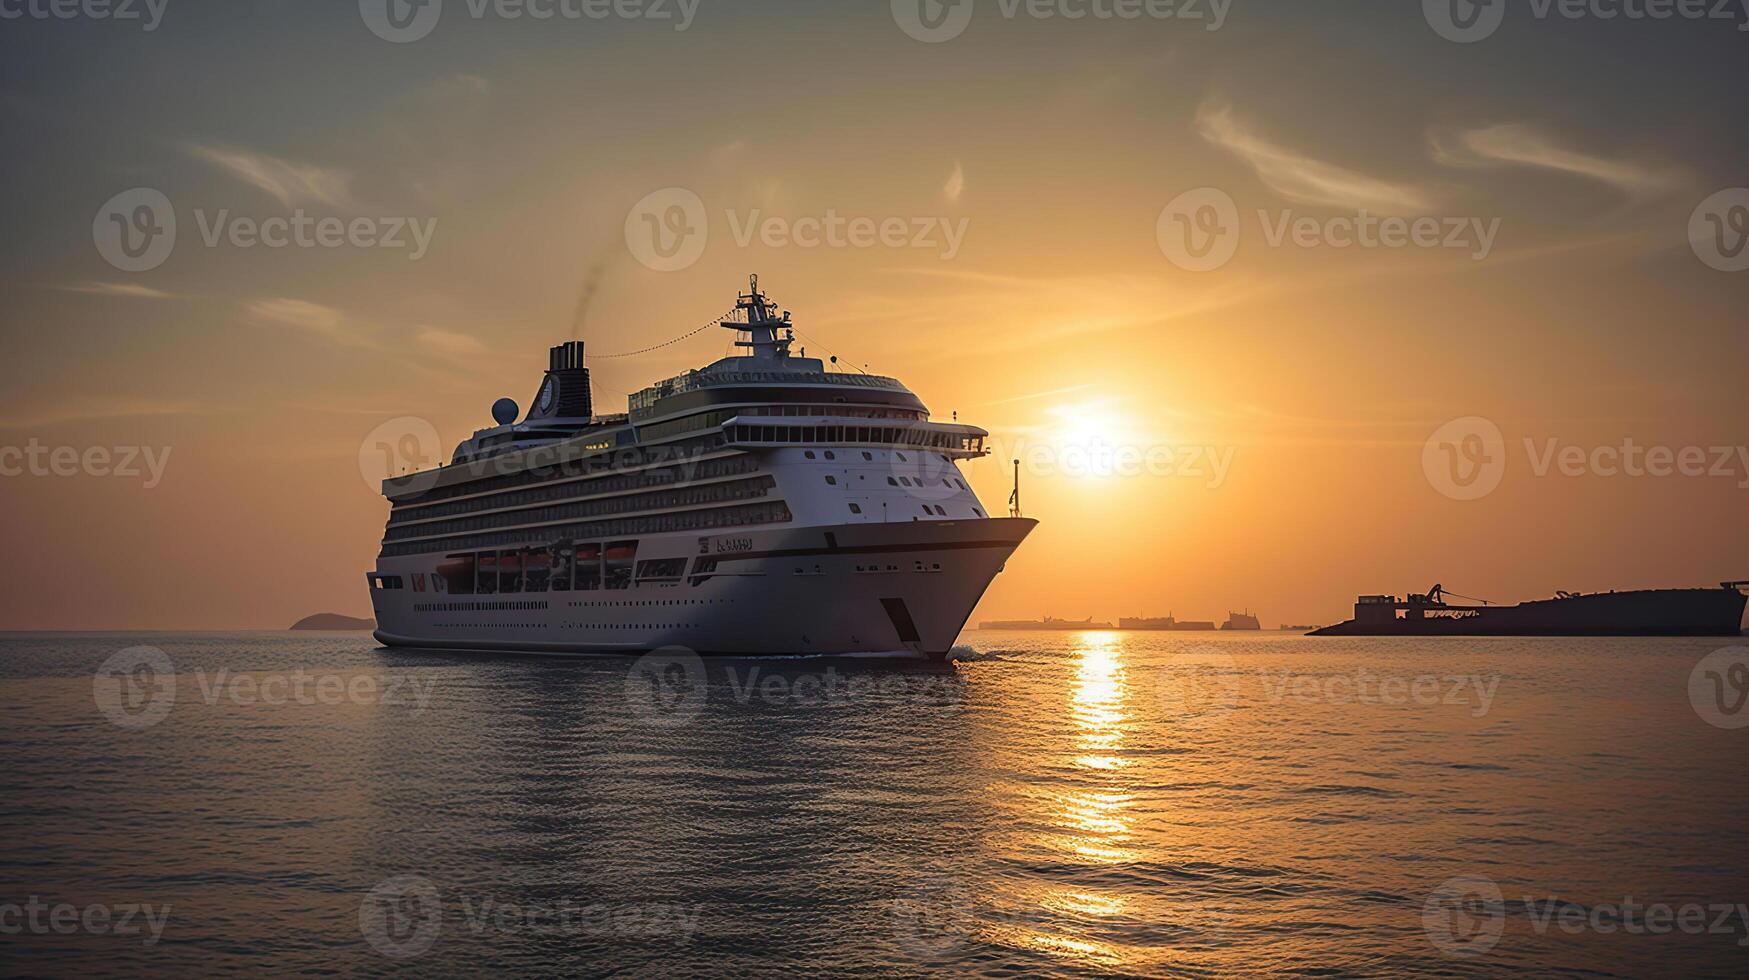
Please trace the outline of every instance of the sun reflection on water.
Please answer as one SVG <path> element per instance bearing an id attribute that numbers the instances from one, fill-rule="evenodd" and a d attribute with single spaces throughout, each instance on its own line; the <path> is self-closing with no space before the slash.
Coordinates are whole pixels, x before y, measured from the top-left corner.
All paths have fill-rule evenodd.
<path id="1" fill-rule="evenodd" d="M 1057 830 L 1043 842 L 1085 864 L 1107 866 L 1138 860 L 1140 854 L 1131 847 L 1135 834 L 1130 812 L 1135 800 L 1126 783 L 1131 760 L 1124 755 L 1131 728 L 1129 702 L 1132 692 L 1125 663 L 1124 637 L 1117 632 L 1097 631 L 1074 636 L 1075 671 L 1068 706 L 1072 749 L 1067 761 L 1078 774 L 1075 784 L 1050 794 L 1048 820 Z M 1109 967 L 1122 963 L 1119 950 L 1078 928 L 1075 922 L 1121 915 L 1128 901 L 1122 896 L 1083 886 L 1071 890 L 1052 890 L 1033 899 L 1051 924 L 1051 928 L 1030 930 L 1014 939 L 1026 947 L 1087 964 Z"/>

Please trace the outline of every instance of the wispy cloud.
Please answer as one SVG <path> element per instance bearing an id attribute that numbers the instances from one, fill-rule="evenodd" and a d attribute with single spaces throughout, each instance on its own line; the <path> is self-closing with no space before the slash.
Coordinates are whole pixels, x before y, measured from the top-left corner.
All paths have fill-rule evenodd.
<path id="1" fill-rule="evenodd" d="M 982 406 L 992 406 L 1032 400 L 1097 388 L 1099 385 L 1092 383 L 1086 383 L 1069 386 L 1054 388 L 995 400 L 982 403 Z"/>
<path id="2" fill-rule="evenodd" d="M 1650 197 L 1672 190 L 1681 183 L 1681 174 L 1630 160 L 1618 160 L 1581 152 L 1562 145 L 1551 136 L 1528 124 L 1515 123 L 1495 125 L 1461 131 L 1454 135 L 1429 137 L 1434 159 L 1452 166 L 1519 165 L 1552 170 L 1601 182 L 1635 197 Z"/>
<path id="3" fill-rule="evenodd" d="M 933 280 L 927 304 L 919 305 L 914 294 L 903 290 L 860 292 L 841 297 L 832 309 L 811 317 L 823 344 L 831 331 L 843 336 L 872 330 L 873 338 L 892 337 L 882 326 L 900 321 L 913 330 L 954 336 L 962 349 L 980 353 L 1030 349 L 1095 333 L 1150 329 L 1249 302 L 1280 287 L 1272 282 L 1235 275 L 1189 292 L 1158 276 L 1115 273 L 1056 277 L 949 270 L 931 266 L 893 270 Z M 858 363 L 885 340 L 835 341 L 853 349 L 840 351 Z"/>
<path id="4" fill-rule="evenodd" d="M 309 332 L 343 345 L 371 347 L 376 343 L 368 327 L 337 309 L 308 301 L 290 298 L 271 298 L 248 303 L 245 309 L 250 318 L 258 323 L 288 326 Z"/>
<path id="5" fill-rule="evenodd" d="M 952 172 L 944 185 L 943 192 L 948 201 L 957 203 L 962 195 L 965 185 L 965 177 L 962 164 L 957 161 Z"/>
<path id="6" fill-rule="evenodd" d="M 138 284 L 90 281 L 56 286 L 52 288 L 63 291 L 96 295 L 150 299 L 168 299 L 177 298 L 178 294 L 172 293 Z"/>
<path id="7" fill-rule="evenodd" d="M 484 351 L 483 345 L 474 337 L 464 334 L 428 327 L 424 327 L 417 333 L 417 340 L 428 349 L 440 355 L 457 358 L 470 358 L 478 355 Z"/>
<path id="8" fill-rule="evenodd" d="M 317 203 L 340 209 L 349 209 L 355 207 L 350 188 L 352 176 L 346 171 L 288 160 L 246 150 L 193 143 L 187 148 L 191 154 L 214 165 L 232 176 L 273 196 L 287 207 Z"/>
<path id="9" fill-rule="evenodd" d="M 1432 193 L 1411 185 L 1390 182 L 1307 156 L 1272 142 L 1236 118 L 1230 106 L 1212 101 L 1203 103 L 1197 114 L 1197 127 L 1203 138 L 1243 159 L 1266 185 L 1286 198 L 1300 203 L 1369 210 L 1389 214 L 1425 213 L 1435 207 Z"/>
<path id="10" fill-rule="evenodd" d="M 211 411 L 209 407 L 190 402 L 170 402 L 147 400 L 106 398 L 63 399 L 57 411 L 31 416 L 0 416 L 0 430 L 16 430 L 92 421 L 111 421 L 119 419 L 203 414 Z"/>

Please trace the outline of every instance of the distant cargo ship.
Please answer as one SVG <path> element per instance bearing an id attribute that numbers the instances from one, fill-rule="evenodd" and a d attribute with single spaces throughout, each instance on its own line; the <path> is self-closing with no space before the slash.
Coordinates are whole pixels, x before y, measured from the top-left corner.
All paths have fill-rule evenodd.
<path id="1" fill-rule="evenodd" d="M 1448 593 L 1437 583 L 1425 594 L 1411 594 L 1402 602 L 1393 595 L 1361 595 L 1356 600 L 1353 619 L 1312 632 L 1313 636 L 1386 635 L 1712 636 L 1741 634 L 1749 581 L 1723 582 L 1718 589 L 1662 589 L 1584 594 L 1560 592 L 1554 598 L 1511 605 L 1455 605 L 1445 602 Z"/>
<path id="2" fill-rule="evenodd" d="M 1229 612 L 1229 617 L 1221 627 L 1222 630 L 1260 630 L 1261 628 L 1258 618 L 1248 613 L 1239 613 Z"/>
<path id="3" fill-rule="evenodd" d="M 1123 617 L 1119 619 L 1119 629 L 1145 631 L 1211 631 L 1217 629 L 1213 621 L 1177 621 L 1171 614 L 1164 618 L 1152 617 Z"/>
<path id="4" fill-rule="evenodd" d="M 1087 630 L 1108 630 L 1113 628 L 1109 622 L 1094 622 L 1090 617 L 1080 621 L 1072 621 L 1048 616 L 1041 620 L 983 621 L 979 623 L 979 630 L 1051 630 L 1064 631 Z"/>

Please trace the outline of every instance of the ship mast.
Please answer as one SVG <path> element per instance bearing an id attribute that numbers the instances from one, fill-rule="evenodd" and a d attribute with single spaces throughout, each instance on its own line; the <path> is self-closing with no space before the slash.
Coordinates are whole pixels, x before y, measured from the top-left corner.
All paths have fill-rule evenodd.
<path id="1" fill-rule="evenodd" d="M 720 323 L 723 327 L 748 334 L 747 339 L 736 339 L 735 346 L 749 348 L 754 358 L 780 360 L 790 356 L 789 347 L 793 339 L 793 332 L 789 327 L 789 313 L 778 315 L 775 306 L 759 289 L 758 278 L 756 274 L 750 276 L 749 292 L 738 295 L 737 310 L 745 314 L 745 320 L 725 320 Z"/>

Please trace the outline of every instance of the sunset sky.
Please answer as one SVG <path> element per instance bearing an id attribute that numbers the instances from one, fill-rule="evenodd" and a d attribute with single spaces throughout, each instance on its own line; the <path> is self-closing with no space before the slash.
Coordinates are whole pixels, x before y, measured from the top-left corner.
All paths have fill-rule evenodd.
<path id="1" fill-rule="evenodd" d="M 1041 520 L 973 617 L 1166 615 L 1212 620 L 1249 607 L 1269 625 L 1339 621 L 1357 593 L 1448 588 L 1493 599 L 1749 579 L 1749 333 L 1749 273 L 1709 265 L 1703 202 L 1749 182 L 1749 34 L 1732 21 L 1540 18 L 1516 3 L 1492 37 L 1461 44 L 1440 36 L 1419 3 L 1231 0 L 1176 19 L 1043 18 L 980 0 L 960 35 L 928 44 L 903 30 L 903 2 L 699 3 L 682 31 L 674 0 L 659 19 L 517 18 L 450 0 L 428 36 L 397 44 L 373 34 L 356 3 L 168 0 L 159 22 L 0 20 L 0 119 L 8 205 L 0 249 L 0 448 L 149 449 L 161 475 L 0 475 L 6 566 L 0 629 L 277 628 L 316 611 L 361 615 L 387 506 L 361 473 L 360 450 L 391 419 L 427 420 L 448 452 L 505 394 L 528 406 L 551 345 L 579 334 L 596 356 L 674 339 L 725 311 L 753 272 L 799 325 L 802 347 L 905 381 L 936 413 L 990 429 L 997 453 L 966 468 L 984 503 L 1000 513 L 1020 454 L 1026 515 Z M 202 239 L 212 223 L 301 213 L 313 219 L 407 219 L 431 232 L 426 247 L 268 247 Z M 93 240 L 107 201 L 135 187 L 158 190 L 176 209 L 176 248 L 149 271 L 117 269 Z M 1495 491 L 1455 500 L 1423 466 L 1427 439 L 1445 423 L 1477 416 L 1499 427 L 1507 465 Z M 639 201 L 671 187 L 697 194 L 709 221 L 696 262 L 660 272 L 634 243 Z M 623 411 L 627 392 L 726 354 L 728 334 L 715 329 L 643 356 L 593 361 L 598 410 Z M 1237 251 L 1217 269 L 1188 271 L 1164 208 L 1206 187 L 1234 202 Z M 1536 472 L 1546 452 L 1625 444 L 1705 455 L 1698 476 Z M 1333 247 L 1326 222 L 1431 217 L 1460 247 Z M 835 215 L 931 228 L 922 245 L 815 246 L 798 221 Z M 1195 474 L 1062 472 L 1101 445 L 1195 462 Z M 1726 254 L 1749 210 L 1720 205 Z M 1320 231 L 1271 239 L 1304 217 Z M 770 218 L 784 234 L 743 233 Z"/>

